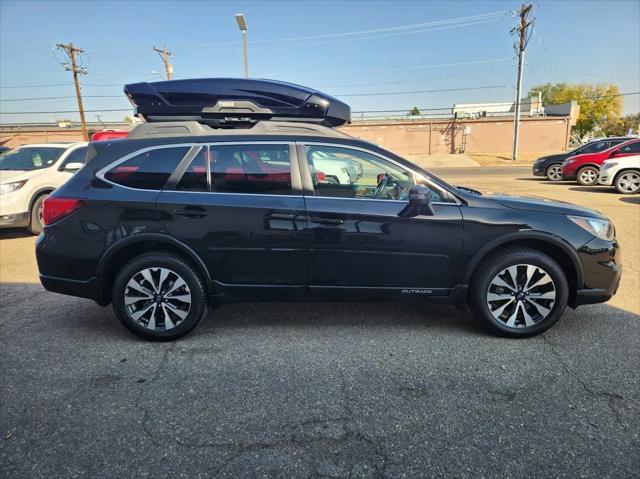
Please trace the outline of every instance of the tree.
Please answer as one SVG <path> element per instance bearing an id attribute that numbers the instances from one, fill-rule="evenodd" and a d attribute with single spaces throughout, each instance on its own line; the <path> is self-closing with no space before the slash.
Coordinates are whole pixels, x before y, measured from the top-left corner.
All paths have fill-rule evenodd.
<path id="1" fill-rule="evenodd" d="M 573 100 L 577 101 L 580 106 L 580 113 L 576 124 L 574 128 L 576 133 L 581 137 L 595 130 L 600 129 L 607 121 L 618 119 L 622 112 L 622 98 L 616 85 L 603 83 L 599 84 L 589 84 L 548 83 L 532 87 L 529 94 L 534 96 L 541 92 L 544 106 L 564 103 Z"/>
<path id="2" fill-rule="evenodd" d="M 414 106 L 412 110 L 410 110 L 409 115 L 412 116 L 420 116 L 421 114 L 421 113 L 417 106 Z"/>
<path id="3" fill-rule="evenodd" d="M 640 124 L 640 113 L 637 114 L 627 115 L 621 118 L 613 119 L 608 119 L 604 124 L 602 128 L 603 134 L 607 136 L 625 136 L 630 129 L 636 134 L 639 134 Z"/>

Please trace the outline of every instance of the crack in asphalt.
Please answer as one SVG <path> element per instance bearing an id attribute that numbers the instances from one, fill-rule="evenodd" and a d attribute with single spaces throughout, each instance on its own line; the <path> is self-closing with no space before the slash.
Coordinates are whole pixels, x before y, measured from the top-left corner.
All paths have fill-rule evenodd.
<path id="1" fill-rule="evenodd" d="M 623 429 L 627 429 L 626 425 L 622 419 L 621 415 L 617 408 L 612 403 L 613 400 L 625 400 L 624 396 L 617 393 L 613 393 L 605 391 L 597 391 L 591 388 L 578 374 L 573 371 L 565 361 L 562 355 L 555 349 L 555 345 L 546 337 L 544 333 L 538 335 L 542 338 L 543 342 L 547 344 L 552 354 L 556 357 L 567 374 L 579 383 L 586 393 L 595 398 L 605 398 L 608 406 L 616 420 L 619 426 Z M 589 424 L 598 429 L 598 426 L 589 418 L 588 420 Z"/>

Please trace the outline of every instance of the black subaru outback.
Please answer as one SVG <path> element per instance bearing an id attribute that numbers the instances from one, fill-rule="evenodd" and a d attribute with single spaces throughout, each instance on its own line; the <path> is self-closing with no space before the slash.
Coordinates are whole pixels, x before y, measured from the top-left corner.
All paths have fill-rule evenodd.
<path id="1" fill-rule="evenodd" d="M 391 152 L 331 128 L 349 120 L 349 107 L 333 98 L 299 86 L 275 82 L 232 80 L 201 80 L 128 85 L 124 90 L 146 122 L 134 128 L 128 139 L 91 143 L 86 166 L 47 199 L 43 210 L 44 232 L 37 241 L 37 257 L 42 285 L 48 290 L 92 299 L 102 305 L 112 303 L 117 316 L 130 331 L 147 339 L 166 340 L 178 338 L 192 330 L 204 315 L 209 304 L 227 301 L 300 300 L 429 300 L 468 305 L 481 325 L 500 335 L 525 338 L 546 330 L 558 320 L 566 306 L 608 301 L 616 291 L 620 280 L 619 248 L 612 223 L 598 212 L 569 204 L 505 196 L 489 196 L 470 189 L 452 186 Z"/>

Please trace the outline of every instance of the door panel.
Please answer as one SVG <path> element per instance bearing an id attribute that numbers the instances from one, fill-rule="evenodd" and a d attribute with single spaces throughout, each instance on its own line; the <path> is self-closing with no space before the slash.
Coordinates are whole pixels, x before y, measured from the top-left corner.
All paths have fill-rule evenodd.
<path id="1" fill-rule="evenodd" d="M 307 281 L 308 248 L 306 242 L 304 201 L 302 197 L 217 193 L 201 193 L 170 191 L 163 191 L 158 198 L 158 206 L 161 216 L 171 235 L 191 247 L 206 264 L 213 279 L 226 284 L 285 285 L 304 285 Z"/>
<path id="2" fill-rule="evenodd" d="M 457 261 L 462 244 L 462 220 L 459 208 L 456 204 L 447 205 L 441 204 L 434 205 L 435 215 L 403 218 L 397 215 L 406 205 L 407 201 L 359 200 L 335 198 L 306 197 L 309 219 L 308 228 L 311 233 L 310 268 L 310 286 L 330 287 L 451 288 L 458 265 Z M 440 293 L 434 290 L 433 295 Z"/>

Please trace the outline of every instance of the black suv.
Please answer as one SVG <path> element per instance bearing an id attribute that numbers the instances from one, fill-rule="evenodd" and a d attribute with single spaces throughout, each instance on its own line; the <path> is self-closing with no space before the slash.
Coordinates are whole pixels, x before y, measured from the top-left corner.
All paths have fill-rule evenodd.
<path id="1" fill-rule="evenodd" d="M 552 326 L 567 306 L 607 301 L 616 291 L 620 278 L 619 250 L 612 224 L 600 213 L 568 204 L 504 196 L 488 196 L 467 188 L 452 186 L 390 151 L 316 123 L 260 120 L 244 128 L 221 128 L 197 121 L 144 123 L 133 130 L 128 139 L 90 143 L 87 165 L 46 200 L 42 216 L 46 225 L 36 244 L 41 283 L 49 290 L 93 299 L 103 306 L 112 303 L 117 316 L 130 331 L 148 339 L 167 340 L 183 336 L 196 326 L 210 304 L 227 301 L 298 300 L 427 300 L 469 305 L 479 322 L 495 333 L 513 337 L 533 336 Z"/>

